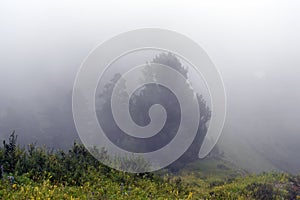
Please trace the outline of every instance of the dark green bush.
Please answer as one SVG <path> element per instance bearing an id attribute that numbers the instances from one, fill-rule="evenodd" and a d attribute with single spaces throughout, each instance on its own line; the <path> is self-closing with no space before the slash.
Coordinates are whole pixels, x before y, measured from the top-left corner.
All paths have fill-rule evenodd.
<path id="1" fill-rule="evenodd" d="M 3 140 L 3 147 L 0 147 L 0 165 L 3 165 L 4 174 L 11 174 L 17 176 L 27 175 L 26 177 L 37 182 L 50 179 L 49 180 L 54 183 L 58 183 L 66 185 L 81 185 L 86 182 L 95 179 L 90 175 L 92 174 L 108 178 L 120 184 L 131 185 L 140 180 L 145 179 L 152 180 L 158 183 L 163 182 L 162 178 L 152 173 L 147 173 L 133 174 L 122 172 L 109 168 L 93 157 L 83 145 L 75 142 L 69 151 L 48 149 L 46 146 L 38 146 L 35 144 L 30 144 L 25 148 L 21 148 L 17 143 L 17 136 L 14 131 L 10 136 L 8 143 Z M 91 150 L 96 151 L 101 158 L 109 157 L 104 149 L 99 150 L 95 149 Z M 177 181 L 174 185 L 178 187 L 181 191 L 182 188 L 181 183 Z"/>
<path id="2" fill-rule="evenodd" d="M 269 200 L 276 199 L 276 192 L 274 190 L 272 185 L 271 184 L 259 183 L 253 183 L 247 186 L 247 190 L 251 191 L 252 197 L 255 199 L 265 200 Z"/>

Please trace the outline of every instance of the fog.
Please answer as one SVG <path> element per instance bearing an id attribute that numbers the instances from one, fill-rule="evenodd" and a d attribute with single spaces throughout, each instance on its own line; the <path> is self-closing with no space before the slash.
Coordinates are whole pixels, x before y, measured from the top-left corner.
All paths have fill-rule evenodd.
<path id="1" fill-rule="evenodd" d="M 129 30 L 146 27 L 152 27 L 168 29 L 182 33 L 200 44 L 206 51 L 221 73 L 225 86 L 228 100 L 226 122 L 218 145 L 232 161 L 252 171 L 263 171 L 273 169 L 288 171 L 294 173 L 300 173 L 300 122 L 300 93 L 299 89 L 300 63 L 299 51 L 300 43 L 300 15 L 298 14 L 300 3 L 296 1 L 253 1 L 249 2 L 233 1 L 211 1 L 207 2 L 195 1 L 121 1 L 100 2 L 84 1 L 11 1 L 0 1 L 0 139 L 6 138 L 12 130 L 16 130 L 19 137 L 19 142 L 23 144 L 36 141 L 40 144 L 46 143 L 51 146 L 63 148 L 71 144 L 78 137 L 73 123 L 71 107 L 71 93 L 76 74 L 83 60 L 94 47 L 113 36 Z"/>

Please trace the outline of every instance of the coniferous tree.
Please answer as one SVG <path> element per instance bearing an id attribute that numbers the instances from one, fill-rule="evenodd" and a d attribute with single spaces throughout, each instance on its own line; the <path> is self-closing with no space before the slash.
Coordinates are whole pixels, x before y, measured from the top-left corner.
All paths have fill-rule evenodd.
<path id="1" fill-rule="evenodd" d="M 133 152 L 145 152 L 154 151 L 161 148 L 173 139 L 177 132 L 180 122 L 180 105 L 175 95 L 169 89 L 157 84 L 148 84 L 140 88 L 130 97 L 129 110 L 132 118 L 134 122 L 141 126 L 147 125 L 150 121 L 148 113 L 151 106 L 155 104 L 160 104 L 167 110 L 167 120 L 162 130 L 156 135 L 150 138 L 134 138 L 127 135 L 117 126 L 114 120 L 111 109 L 111 95 L 116 82 L 120 79 L 125 90 L 126 86 L 126 82 L 121 79 L 121 75 L 116 74 L 110 82 L 104 86 L 103 92 L 100 95 L 98 101 L 102 103 L 97 108 L 97 115 L 101 126 L 111 140 L 119 146 Z M 170 166 L 169 169 L 175 171 L 182 167 L 185 164 L 198 159 L 198 154 L 206 133 L 207 131 L 207 122 L 210 120 L 211 112 L 204 99 L 201 94 L 196 94 L 199 106 L 199 111 L 201 114 L 197 135 L 192 144 L 182 157 Z M 176 70 L 180 73 L 187 79 L 188 77 L 188 68 L 184 66 L 174 54 L 168 53 L 162 53 L 158 55 L 150 62 L 147 64 L 156 63 L 166 65 Z M 143 72 L 143 76 L 142 78 L 148 81 L 152 81 L 157 78 L 161 79 L 168 78 L 163 76 L 159 71 L 155 71 L 150 68 Z M 195 95 L 194 91 L 190 88 L 190 95 Z M 119 95 L 121 99 L 123 95 L 129 95 L 125 92 Z M 185 87 L 190 87 L 189 83 L 187 82 Z"/>

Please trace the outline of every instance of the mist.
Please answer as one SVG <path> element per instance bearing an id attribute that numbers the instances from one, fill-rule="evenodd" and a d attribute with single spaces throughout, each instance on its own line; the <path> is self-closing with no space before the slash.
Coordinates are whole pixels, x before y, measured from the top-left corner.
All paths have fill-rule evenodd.
<path id="1" fill-rule="evenodd" d="M 227 116 L 225 126 L 218 144 L 230 160 L 251 171 L 281 170 L 296 173 L 300 173 L 300 122 L 300 94 L 299 90 L 300 58 L 297 53 L 300 46 L 300 17 L 298 13 L 300 3 L 296 1 L 253 1 L 245 3 L 238 1 L 212 1 L 208 2 L 190 1 L 157 1 L 145 2 L 135 1 L 98 3 L 90 1 L 1 1 L 0 7 L 0 139 L 4 139 L 15 129 L 22 145 L 36 141 L 40 144 L 61 148 L 71 145 L 78 137 L 72 117 L 71 98 L 73 83 L 81 64 L 91 50 L 104 41 L 117 34 L 137 28 L 152 27 L 174 30 L 191 38 L 202 46 L 220 71 L 225 85 L 227 96 Z"/>

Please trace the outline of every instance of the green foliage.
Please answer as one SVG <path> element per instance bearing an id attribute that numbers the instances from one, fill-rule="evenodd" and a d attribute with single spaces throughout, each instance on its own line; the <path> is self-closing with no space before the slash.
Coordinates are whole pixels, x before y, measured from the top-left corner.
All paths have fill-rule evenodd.
<path id="1" fill-rule="evenodd" d="M 89 153 L 82 145 L 75 142 L 72 148 L 68 152 L 57 150 L 58 151 L 50 150 L 45 147 L 39 147 L 34 144 L 28 145 L 27 149 L 19 147 L 16 143 L 17 136 L 13 133 L 0 149 L 0 161 L 4 168 L 5 173 L 0 185 L 0 199 L 222 199 L 300 199 L 300 176 L 294 176 L 282 173 L 264 173 L 260 175 L 249 174 L 240 170 L 226 161 L 219 159 L 214 159 L 210 158 L 199 162 L 194 162 L 175 175 L 164 170 L 157 173 L 148 173 L 132 174 L 118 171 L 107 167 L 102 164 Z M 94 151 L 98 151 L 98 155 L 103 158 L 107 157 L 105 150 L 90 149 Z M 16 181 L 12 182 L 7 177 L 9 174 L 14 175 Z"/>
<path id="2" fill-rule="evenodd" d="M 252 183 L 245 188 L 252 193 L 252 197 L 256 199 L 266 200 L 270 200 L 275 199 L 276 194 L 271 184 L 259 183 Z"/>
<path id="3" fill-rule="evenodd" d="M 9 138 L 9 142 L 3 141 L 3 150 L 1 154 L 2 155 L 1 162 L 8 173 L 10 173 L 14 171 L 16 164 L 17 163 L 20 151 L 19 152 L 16 145 L 17 137 L 15 134 L 15 131 L 13 131 Z"/>
<path id="4" fill-rule="evenodd" d="M 35 144 L 30 144 L 26 149 L 21 147 L 16 144 L 17 136 L 12 132 L 8 143 L 3 142 L 3 147 L 0 147 L 0 163 L 3 165 L 5 176 L 2 180 L 2 184 L 0 187 L 0 199 L 91 199 L 127 199 L 131 199 L 166 198 L 170 198 L 174 199 L 188 195 L 186 191 L 180 182 L 165 181 L 160 177 L 151 173 L 132 174 L 118 171 L 107 167 L 94 158 L 82 144 L 74 142 L 73 147 L 67 152 L 60 150 L 55 151 L 47 149 L 45 146 L 40 147 Z M 108 156 L 104 150 L 90 149 L 97 152 L 98 157 L 104 158 Z M 14 183 L 8 181 L 7 177 L 10 173 L 16 178 Z"/>

